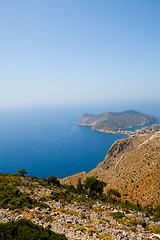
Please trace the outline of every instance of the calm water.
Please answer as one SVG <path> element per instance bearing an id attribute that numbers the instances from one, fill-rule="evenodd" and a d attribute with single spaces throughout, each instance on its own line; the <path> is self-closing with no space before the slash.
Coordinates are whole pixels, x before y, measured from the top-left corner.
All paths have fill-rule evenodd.
<path id="1" fill-rule="evenodd" d="M 107 134 L 93 131 L 88 127 L 81 127 L 77 125 L 79 119 L 83 111 L 75 109 L 53 109 L 49 108 L 47 109 L 32 109 L 6 110 L 0 111 L 0 172 L 5 173 L 7 172 L 12 173 L 17 173 L 20 168 L 24 168 L 27 169 L 29 175 L 37 176 L 42 178 L 54 175 L 61 178 L 83 171 L 89 171 L 97 166 L 104 158 L 111 145 L 115 140 L 125 137 L 124 135 L 119 135 Z"/>

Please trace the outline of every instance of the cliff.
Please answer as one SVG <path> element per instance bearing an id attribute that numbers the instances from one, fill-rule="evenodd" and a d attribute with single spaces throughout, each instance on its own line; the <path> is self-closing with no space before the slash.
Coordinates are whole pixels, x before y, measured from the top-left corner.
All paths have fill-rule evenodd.
<path id="1" fill-rule="evenodd" d="M 75 185 L 80 177 L 83 181 L 86 177 L 91 176 L 95 176 L 99 179 L 107 183 L 105 190 L 106 193 L 108 189 L 112 188 L 116 189 L 121 193 L 123 201 L 128 200 L 134 203 L 138 202 L 143 205 L 151 204 L 156 205 L 160 204 L 160 139 L 160 131 L 149 134 L 145 134 L 132 137 L 125 139 L 118 140 L 112 145 L 105 158 L 95 169 L 88 173 L 83 172 L 69 177 L 62 180 L 62 182 L 71 183 Z"/>

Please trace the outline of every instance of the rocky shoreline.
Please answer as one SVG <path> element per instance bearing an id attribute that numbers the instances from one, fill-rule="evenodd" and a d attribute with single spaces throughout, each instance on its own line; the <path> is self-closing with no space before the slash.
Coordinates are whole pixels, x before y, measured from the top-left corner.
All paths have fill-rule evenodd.
<path id="1" fill-rule="evenodd" d="M 99 129 L 101 130 L 94 128 L 92 128 L 92 130 L 106 133 L 113 134 L 118 134 L 129 135 L 127 136 L 132 137 L 145 134 L 152 133 L 153 133 L 160 130 L 160 124 L 155 124 L 150 126 L 144 127 L 140 128 L 142 129 L 138 129 L 135 131 L 124 130 L 112 131 L 107 131 L 104 129 Z"/>

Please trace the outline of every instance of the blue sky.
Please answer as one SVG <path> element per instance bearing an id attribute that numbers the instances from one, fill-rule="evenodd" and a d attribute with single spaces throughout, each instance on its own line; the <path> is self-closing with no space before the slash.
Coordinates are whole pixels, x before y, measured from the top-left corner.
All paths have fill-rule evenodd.
<path id="1" fill-rule="evenodd" d="M 52 105 L 81 104 L 88 103 L 131 102 L 138 101 L 142 102 L 149 101 L 160 101 L 160 0 L 64 0 L 0 0 L 0 107 L 18 106 Z"/>

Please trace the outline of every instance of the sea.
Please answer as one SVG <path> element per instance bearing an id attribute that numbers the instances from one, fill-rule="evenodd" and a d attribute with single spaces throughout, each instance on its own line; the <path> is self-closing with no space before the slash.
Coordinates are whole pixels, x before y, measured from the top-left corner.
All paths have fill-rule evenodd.
<path id="1" fill-rule="evenodd" d="M 137 106 L 137 109 L 135 107 L 114 105 L 107 105 L 103 105 L 85 106 L 57 106 L 33 107 L 1 108 L 0 111 L 0 173 L 11 173 L 16 174 L 20 168 L 24 168 L 27 170 L 28 176 L 35 176 L 41 178 L 47 178 L 52 175 L 62 178 L 84 171 L 88 172 L 97 166 L 105 157 L 107 152 L 113 143 L 118 139 L 127 138 L 127 135 L 113 134 L 108 134 L 90 130 L 91 127 L 78 126 L 78 122 L 83 112 L 87 112 L 93 114 L 109 111 L 117 111 L 130 110 L 128 109 L 138 110 L 145 113 L 152 114 L 160 119 L 160 111 L 159 104 L 152 106 Z"/>

